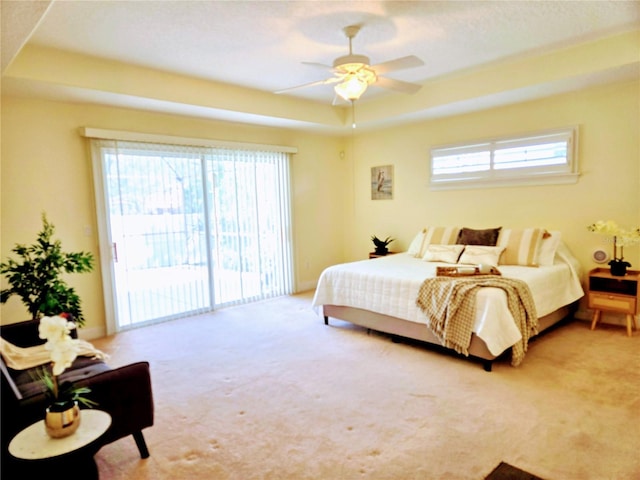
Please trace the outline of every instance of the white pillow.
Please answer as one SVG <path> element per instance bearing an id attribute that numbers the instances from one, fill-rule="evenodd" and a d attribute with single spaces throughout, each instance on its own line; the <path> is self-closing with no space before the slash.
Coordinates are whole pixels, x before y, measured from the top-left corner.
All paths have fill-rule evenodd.
<path id="1" fill-rule="evenodd" d="M 460 255 L 466 246 L 462 245 L 447 245 L 431 244 L 426 247 L 426 251 L 422 259 L 426 261 L 437 262 L 442 262 L 456 264 Z"/>
<path id="2" fill-rule="evenodd" d="M 561 240 L 561 231 L 548 231 L 548 236 L 542 239 L 539 250 L 538 257 L 538 264 L 541 266 L 549 266 L 554 264 L 555 254 L 557 250 Z"/>
<path id="3" fill-rule="evenodd" d="M 494 266 L 494 267 L 498 265 L 500 256 L 506 247 L 502 246 L 489 246 L 467 245 L 464 250 L 458 261 L 461 264 L 475 264 L 473 265 L 484 264 Z"/>
<path id="4" fill-rule="evenodd" d="M 410 245 L 408 249 L 407 253 L 414 256 L 419 256 L 422 248 L 427 229 L 424 228 L 415 236 Z"/>

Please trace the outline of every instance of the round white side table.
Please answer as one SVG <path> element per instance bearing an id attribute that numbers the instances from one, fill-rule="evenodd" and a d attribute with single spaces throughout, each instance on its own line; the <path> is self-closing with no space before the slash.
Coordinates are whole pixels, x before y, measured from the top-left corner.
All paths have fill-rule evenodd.
<path id="1" fill-rule="evenodd" d="M 91 409 L 81 410 L 81 421 L 77 431 L 67 437 L 59 438 L 51 438 L 46 432 L 43 419 L 20 431 L 11 441 L 8 449 L 10 454 L 15 458 L 26 461 L 25 466 L 29 469 L 38 469 L 49 473 L 46 478 L 50 478 L 54 464 L 57 471 L 63 465 L 65 479 L 77 474 L 83 478 L 98 478 L 97 468 L 93 456 L 99 448 L 88 448 L 105 433 L 111 424 L 111 417 L 107 412 Z"/>

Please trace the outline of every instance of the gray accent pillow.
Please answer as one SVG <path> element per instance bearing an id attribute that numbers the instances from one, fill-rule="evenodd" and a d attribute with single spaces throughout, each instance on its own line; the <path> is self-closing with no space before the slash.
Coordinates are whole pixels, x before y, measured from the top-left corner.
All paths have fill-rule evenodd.
<path id="1" fill-rule="evenodd" d="M 496 227 L 498 228 L 484 229 L 479 230 L 467 228 L 462 228 L 459 233 L 456 243 L 466 245 L 473 245 L 496 246 L 499 235 L 502 227 Z"/>

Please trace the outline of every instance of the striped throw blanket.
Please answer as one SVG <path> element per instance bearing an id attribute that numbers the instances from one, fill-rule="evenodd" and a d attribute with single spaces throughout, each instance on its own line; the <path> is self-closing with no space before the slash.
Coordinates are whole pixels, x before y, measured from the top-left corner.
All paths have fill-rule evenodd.
<path id="1" fill-rule="evenodd" d="M 512 347 L 512 365 L 517 366 L 522 362 L 527 349 L 529 338 L 538 333 L 538 323 L 535 305 L 529 288 L 524 281 L 491 275 L 481 275 L 466 277 L 438 277 L 426 279 L 420 287 L 416 303 L 428 318 L 428 325 L 444 346 L 467 356 L 473 330 L 475 315 L 476 294 L 479 288 L 486 287 L 502 288 L 506 293 L 509 309 L 522 335 L 522 339 Z"/>

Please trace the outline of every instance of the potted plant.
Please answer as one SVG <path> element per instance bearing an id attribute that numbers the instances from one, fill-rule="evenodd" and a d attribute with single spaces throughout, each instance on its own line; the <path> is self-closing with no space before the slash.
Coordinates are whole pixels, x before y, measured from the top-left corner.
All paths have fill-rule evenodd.
<path id="1" fill-rule="evenodd" d="M 375 247 L 375 253 L 379 255 L 387 255 L 388 251 L 387 245 L 395 240 L 390 237 L 385 238 L 387 239 L 381 240 L 375 235 L 371 237 Z"/>
<path id="2" fill-rule="evenodd" d="M 10 258 L 0 264 L 0 273 L 6 276 L 10 287 L 0 290 L 0 302 L 4 303 L 13 295 L 19 296 L 34 321 L 45 315 L 50 316 L 66 313 L 70 314 L 78 325 L 82 326 L 84 322 L 80 299 L 73 287 L 66 284 L 62 277 L 63 273 L 84 273 L 93 270 L 94 260 L 93 255 L 87 252 L 63 253 L 60 240 L 53 240 L 54 226 L 48 222 L 45 213 L 42 214 L 43 228 L 38 235 L 35 243 L 31 245 L 17 244 L 12 250 L 18 259 Z"/>
<path id="3" fill-rule="evenodd" d="M 46 340 L 45 349 L 50 352 L 51 366 L 51 373 L 45 366 L 39 375 L 45 387 L 50 404 L 45 413 L 45 425 L 47 434 L 55 439 L 70 435 L 76 431 L 80 423 L 80 403 L 89 408 L 98 404 L 85 396 L 92 391 L 87 387 L 77 387 L 70 383 L 59 385 L 59 377 L 66 368 L 70 367 L 78 355 L 78 340 L 72 338 L 70 332 L 77 327 L 74 322 L 68 320 L 67 313 L 59 316 L 52 317 L 46 316 L 40 320 L 39 329 L 39 338 Z"/>
<path id="4" fill-rule="evenodd" d="M 640 243 L 640 227 L 629 230 L 624 229 L 618 226 L 616 222 L 609 220 L 607 221 L 599 221 L 587 227 L 588 231 L 612 236 L 613 242 L 613 258 L 609 263 L 611 275 L 616 276 L 625 276 L 627 268 L 632 266 L 630 263 L 624 260 L 624 246 L 636 243 Z M 620 256 L 618 256 L 618 245 L 620 248 Z"/>

